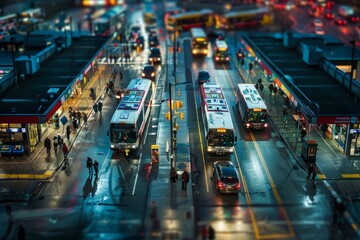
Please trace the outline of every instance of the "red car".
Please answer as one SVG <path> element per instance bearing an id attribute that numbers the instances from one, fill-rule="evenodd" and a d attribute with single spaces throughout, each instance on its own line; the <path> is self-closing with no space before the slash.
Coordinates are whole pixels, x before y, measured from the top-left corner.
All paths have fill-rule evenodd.
<path id="1" fill-rule="evenodd" d="M 342 26 L 345 26 L 347 23 L 345 19 L 338 17 L 336 18 L 335 19 L 335 24 Z"/>
<path id="2" fill-rule="evenodd" d="M 360 21 L 360 17 L 355 15 L 351 15 L 353 16 L 349 16 L 348 19 L 351 23 L 356 23 Z"/>
<path id="3" fill-rule="evenodd" d="M 325 14 L 325 18 L 328 19 L 334 19 L 335 18 L 335 14 L 334 13 L 330 11 L 326 11 Z"/>

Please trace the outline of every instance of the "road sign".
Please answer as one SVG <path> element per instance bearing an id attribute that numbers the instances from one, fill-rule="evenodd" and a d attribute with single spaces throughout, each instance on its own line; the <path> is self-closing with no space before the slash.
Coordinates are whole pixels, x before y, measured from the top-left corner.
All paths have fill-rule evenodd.
<path id="1" fill-rule="evenodd" d="M 61 117 L 60 122 L 64 125 L 68 122 L 68 118 L 67 120 L 66 116 L 62 116 L 64 117 Z"/>

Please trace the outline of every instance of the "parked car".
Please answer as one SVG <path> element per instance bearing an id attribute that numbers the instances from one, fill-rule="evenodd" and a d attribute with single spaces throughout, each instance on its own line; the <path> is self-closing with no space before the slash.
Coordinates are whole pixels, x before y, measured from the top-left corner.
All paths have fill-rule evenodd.
<path id="1" fill-rule="evenodd" d="M 229 161 L 216 161 L 213 165 L 213 179 L 215 186 L 216 190 L 221 193 L 235 194 L 239 192 L 241 188 L 240 179 L 239 175 L 234 165 Z"/>
<path id="2" fill-rule="evenodd" d="M 142 71 L 141 76 L 143 78 L 149 79 L 154 81 L 156 76 L 156 74 L 155 67 L 152 65 L 148 65 L 144 66 L 144 67 Z"/>
<path id="3" fill-rule="evenodd" d="M 151 48 L 150 51 L 149 57 L 148 59 L 149 63 L 154 64 L 161 64 L 161 53 L 159 48 Z"/>
<path id="4" fill-rule="evenodd" d="M 205 83 L 210 81 L 210 73 L 209 75 L 208 71 L 204 70 L 200 70 L 198 74 L 198 83 L 201 84 Z"/>

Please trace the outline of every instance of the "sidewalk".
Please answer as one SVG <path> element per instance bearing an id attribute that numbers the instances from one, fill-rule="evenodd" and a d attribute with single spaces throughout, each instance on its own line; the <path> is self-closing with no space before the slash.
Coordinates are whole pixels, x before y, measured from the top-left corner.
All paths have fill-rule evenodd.
<path id="1" fill-rule="evenodd" d="M 51 178 L 54 173 L 61 167 L 64 159 L 63 156 L 62 151 L 58 149 L 56 154 L 52 144 L 50 156 L 47 154 L 43 142 L 47 136 L 52 142 L 54 135 L 61 135 L 70 152 L 72 147 L 72 146 L 78 134 L 84 126 L 82 121 L 77 131 L 72 131 L 69 142 L 66 138 L 65 129 L 68 124 L 71 124 L 69 120 L 64 127 L 60 122 L 60 128 L 54 128 L 53 124 L 49 124 L 47 129 L 42 139 L 38 142 L 34 151 L 29 155 L 19 156 L 14 158 L 2 157 L 0 161 L 0 180 L 8 179 L 19 180 L 43 180 Z M 101 98 L 104 87 L 110 77 L 112 69 L 112 66 L 100 65 L 98 70 L 90 81 L 77 100 L 70 103 L 73 109 L 74 110 L 78 110 L 88 115 L 88 126 L 94 120 L 91 114 L 93 102 L 89 97 L 90 89 L 92 87 L 96 90 L 97 100 Z M 60 118 L 65 115 L 68 119 L 68 109 L 70 105 L 63 105 L 64 110 Z"/>
<path id="2" fill-rule="evenodd" d="M 188 123 L 186 119 L 179 121 L 179 113 L 175 114 L 179 128 L 176 135 L 177 143 L 174 152 L 174 156 L 175 168 L 178 174 L 178 179 L 175 183 L 170 181 L 170 173 L 171 163 L 169 150 L 170 128 L 170 121 L 164 119 L 165 113 L 169 111 L 167 104 L 162 106 L 160 111 L 158 131 L 156 143 L 160 145 L 160 162 L 156 164 L 152 164 L 150 188 L 149 192 L 145 225 L 146 226 L 144 239 L 194 239 L 194 231 L 195 227 L 193 207 L 191 169 L 190 163 Z M 187 104 L 186 85 L 173 86 L 172 94 L 173 92 L 174 99 L 183 101 L 183 107 L 175 112 L 184 112 L 187 108 Z M 181 53 L 177 55 L 177 62 L 176 75 L 177 83 L 186 81 L 184 62 L 184 55 Z M 173 55 L 169 54 L 166 61 L 167 65 L 168 80 L 172 83 L 174 78 L 171 74 L 173 70 Z M 186 191 L 181 189 L 181 174 L 186 168 L 190 176 Z M 168 89 L 166 89 L 164 98 L 168 97 Z M 168 81 L 163 85 L 168 87 Z"/>
<path id="3" fill-rule="evenodd" d="M 299 140 L 300 138 L 300 134 L 293 116 L 296 115 L 295 109 L 288 107 L 289 111 L 289 117 L 287 122 L 283 122 L 283 110 L 286 105 L 285 97 L 284 97 L 279 94 L 275 97 L 271 95 L 268 87 L 271 83 L 264 77 L 263 70 L 260 66 L 255 65 L 253 69 L 253 73 L 249 75 L 248 71 L 245 67 L 245 70 L 236 65 L 237 61 L 234 57 L 233 61 L 245 82 L 251 83 L 255 84 L 260 77 L 263 80 L 264 90 L 261 94 L 268 108 L 273 125 L 288 148 L 293 156 L 296 162 L 293 163 L 296 168 L 300 167 L 305 173 L 307 175 L 308 164 L 301 158 L 302 144 Z M 305 140 L 315 140 L 318 145 L 317 147 L 316 162 L 319 168 L 318 181 L 323 182 L 326 188 L 329 190 L 330 194 L 340 201 L 344 201 L 328 182 L 328 180 L 359 179 L 360 173 L 359 168 L 354 167 L 354 161 L 343 154 L 342 149 L 332 140 L 327 136 L 324 138 L 319 127 L 311 125 Z M 356 233 L 359 238 L 360 236 L 360 232 L 358 227 L 359 223 L 356 223 L 354 219 L 358 219 L 357 215 L 358 211 L 350 211 L 355 207 L 350 203 L 348 203 L 347 210 L 344 215 L 346 220 Z"/>

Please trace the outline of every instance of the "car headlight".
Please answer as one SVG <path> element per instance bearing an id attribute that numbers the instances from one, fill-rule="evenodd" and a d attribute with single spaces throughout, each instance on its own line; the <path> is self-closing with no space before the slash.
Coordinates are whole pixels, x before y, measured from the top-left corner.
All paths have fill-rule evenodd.
<path id="1" fill-rule="evenodd" d="M 111 145 L 111 148 L 115 148 L 115 145 Z"/>
<path id="2" fill-rule="evenodd" d="M 156 59 L 159 61 L 162 59 L 160 58 Z"/>
<path id="3" fill-rule="evenodd" d="M 150 58 L 149 57 L 149 61 L 152 61 L 154 59 Z"/>
<path id="4" fill-rule="evenodd" d="M 142 73 L 142 77 L 145 77 L 145 73 Z"/>
<path id="5" fill-rule="evenodd" d="M 155 75 L 154 71 L 152 74 L 151 72 L 151 77 L 154 77 Z"/>

